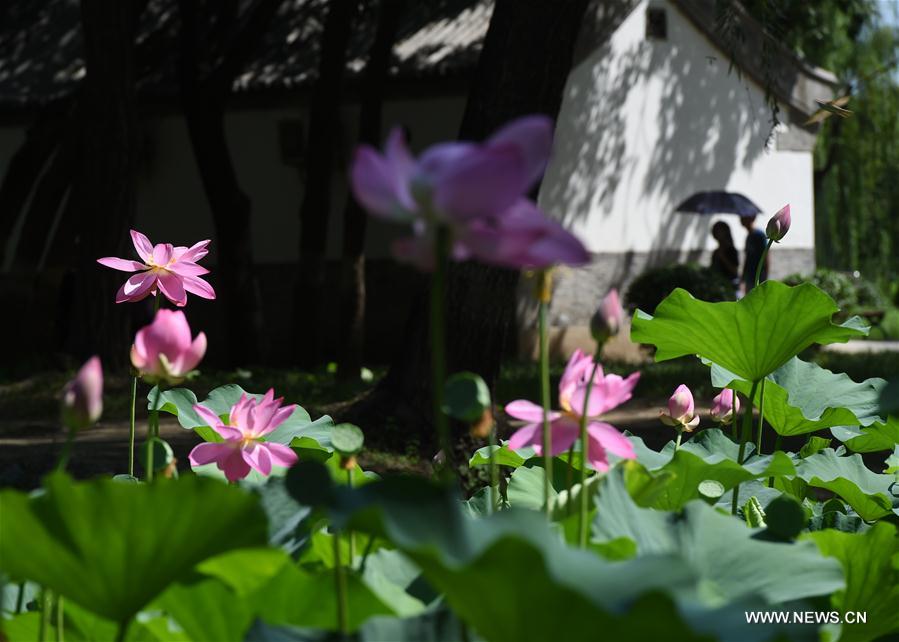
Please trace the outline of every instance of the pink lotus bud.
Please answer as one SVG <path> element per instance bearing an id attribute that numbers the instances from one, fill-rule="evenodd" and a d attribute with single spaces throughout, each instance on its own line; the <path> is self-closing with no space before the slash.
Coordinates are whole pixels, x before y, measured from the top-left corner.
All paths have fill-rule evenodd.
<path id="1" fill-rule="evenodd" d="M 685 430 L 690 433 L 699 423 L 699 417 L 694 415 L 694 399 L 692 393 L 686 385 L 680 384 L 676 389 L 668 402 L 669 414 L 661 413 L 660 420 L 667 425 L 673 426 L 681 430 Z"/>
<path id="2" fill-rule="evenodd" d="M 191 371 L 195 368 L 205 353 L 207 345 L 205 334 L 201 332 L 192 341 L 190 328 L 183 312 L 165 309 L 158 311 L 153 322 L 137 332 L 131 351 L 131 362 L 144 378 L 151 382 L 165 381 L 171 384 L 179 383 Z"/>
<path id="3" fill-rule="evenodd" d="M 674 393 L 670 398 L 668 402 L 668 407 L 670 415 L 675 418 L 681 418 L 687 416 L 692 416 L 694 412 L 694 401 L 692 393 L 686 385 L 682 384 L 676 388 Z"/>
<path id="4" fill-rule="evenodd" d="M 768 238 L 773 241 L 778 242 L 786 235 L 789 230 L 791 223 L 790 206 L 788 203 L 772 217 L 769 221 L 766 228 L 766 234 Z"/>
<path id="5" fill-rule="evenodd" d="M 591 319 L 590 326 L 593 338 L 599 343 L 605 342 L 609 337 L 617 335 L 624 321 L 624 311 L 621 305 L 617 289 L 612 288 L 603 299 L 599 307 Z"/>
<path id="6" fill-rule="evenodd" d="M 99 357 L 95 356 L 89 359 L 81 368 L 73 379 L 67 383 L 63 390 L 62 397 L 62 419 L 64 424 L 72 430 L 79 430 L 88 427 L 97 421 L 102 413 L 103 405 L 103 374 Z"/>
<path id="7" fill-rule="evenodd" d="M 738 396 L 735 396 L 733 390 L 726 388 L 713 398 L 713 404 L 710 411 L 711 418 L 715 421 L 724 424 L 729 424 L 740 409 L 740 404 Z"/>

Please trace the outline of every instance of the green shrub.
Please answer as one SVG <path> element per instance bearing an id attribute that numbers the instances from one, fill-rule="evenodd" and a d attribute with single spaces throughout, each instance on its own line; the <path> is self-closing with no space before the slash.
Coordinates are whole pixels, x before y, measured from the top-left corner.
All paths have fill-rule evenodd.
<path id="1" fill-rule="evenodd" d="M 676 288 L 683 288 L 698 299 L 713 302 L 735 300 L 735 289 L 728 279 L 710 268 L 691 263 L 689 264 L 678 264 L 645 270 L 628 287 L 626 295 L 627 305 L 631 308 L 637 308 L 652 315 L 658 304 Z"/>
<path id="2" fill-rule="evenodd" d="M 885 297 L 876 285 L 867 279 L 847 273 L 822 268 L 817 270 L 811 275 L 792 274 L 783 281 L 789 285 L 796 285 L 805 282 L 813 283 L 832 297 L 840 308 L 843 313 L 847 315 L 860 311 L 866 311 L 882 309 L 888 305 Z"/>
<path id="3" fill-rule="evenodd" d="M 868 338 L 876 340 L 899 340 L 899 310 L 891 306 L 886 312 L 880 324 L 872 328 Z"/>

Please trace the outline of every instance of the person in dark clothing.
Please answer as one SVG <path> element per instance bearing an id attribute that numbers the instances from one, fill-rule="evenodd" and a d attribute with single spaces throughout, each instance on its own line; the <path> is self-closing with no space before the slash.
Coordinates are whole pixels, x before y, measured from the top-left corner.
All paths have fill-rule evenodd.
<path id="1" fill-rule="evenodd" d="M 710 267 L 732 282 L 736 288 L 739 282 L 739 255 L 734 243 L 729 225 L 723 221 L 718 221 L 713 226 L 711 232 L 714 239 L 718 242 L 718 246 L 712 254 Z"/>
<path id="2" fill-rule="evenodd" d="M 749 294 L 755 283 L 755 276 L 758 266 L 767 243 L 767 238 L 764 231 L 755 227 L 755 216 L 741 217 L 741 223 L 746 229 L 748 233 L 746 241 L 742 280 L 745 294 Z M 760 283 L 767 280 L 769 263 L 767 255 L 760 275 Z"/>

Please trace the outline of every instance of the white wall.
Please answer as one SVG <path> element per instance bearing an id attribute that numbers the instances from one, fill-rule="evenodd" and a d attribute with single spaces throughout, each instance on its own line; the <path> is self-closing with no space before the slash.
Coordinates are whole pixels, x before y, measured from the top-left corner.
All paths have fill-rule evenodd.
<path id="1" fill-rule="evenodd" d="M 697 191 L 719 189 L 742 192 L 766 212 L 757 222 L 763 228 L 768 216 L 788 202 L 792 206 L 793 228 L 780 246 L 787 248 L 812 248 L 814 244 L 812 164 L 811 152 L 765 150 L 770 114 L 762 89 L 750 80 L 729 72 L 729 56 L 715 48 L 671 3 L 654 0 L 651 5 L 666 8 L 668 31 L 667 41 L 645 39 L 645 15 L 650 2 L 645 0 L 630 14 L 611 39 L 578 64 L 569 77 L 557 127 L 554 154 L 538 199 L 545 209 L 570 224 L 594 253 L 612 253 L 710 249 L 716 245 L 708 233 L 715 218 L 673 213 L 678 203 Z M 723 217 L 730 225 L 738 248 L 742 248 L 746 234 L 735 216 Z"/>

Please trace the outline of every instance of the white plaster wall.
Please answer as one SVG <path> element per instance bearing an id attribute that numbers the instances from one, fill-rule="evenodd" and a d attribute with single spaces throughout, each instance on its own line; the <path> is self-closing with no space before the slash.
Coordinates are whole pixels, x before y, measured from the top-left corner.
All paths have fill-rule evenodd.
<path id="1" fill-rule="evenodd" d="M 720 189 L 742 192 L 766 212 L 757 222 L 763 228 L 768 216 L 787 203 L 791 204 L 793 225 L 782 247 L 811 249 L 814 244 L 812 157 L 810 152 L 778 151 L 775 144 L 765 149 L 770 116 L 761 87 L 729 70 L 729 56 L 715 48 L 673 5 L 662 0 L 652 0 L 652 6 L 665 6 L 669 33 L 666 41 L 645 39 L 646 0 L 638 5 L 608 42 L 579 63 L 569 76 L 557 127 L 553 158 L 538 197 L 543 208 L 569 224 L 594 253 L 613 253 L 711 249 L 716 245 L 708 232 L 715 218 L 673 213 L 678 203 L 697 191 Z M 735 216 L 727 216 L 738 248 L 743 246 L 745 233 Z"/>

